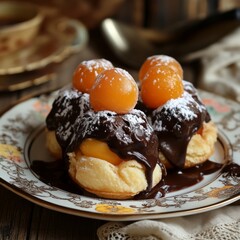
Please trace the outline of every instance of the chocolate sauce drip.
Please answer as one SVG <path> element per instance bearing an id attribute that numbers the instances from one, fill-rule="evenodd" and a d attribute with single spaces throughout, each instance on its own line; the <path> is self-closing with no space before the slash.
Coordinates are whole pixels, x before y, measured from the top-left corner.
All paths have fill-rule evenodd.
<path id="1" fill-rule="evenodd" d="M 134 198 L 139 199 L 151 199 L 155 198 L 156 199 L 162 197 L 167 193 L 176 191 L 190 187 L 202 181 L 203 180 L 205 175 L 208 175 L 218 171 L 223 167 L 223 165 L 218 163 L 207 160 L 207 161 L 194 167 L 188 169 L 178 170 L 176 169 L 168 170 L 167 176 L 165 176 L 163 180 L 153 188 L 152 187 L 151 191 L 142 192 Z"/>
<path id="2" fill-rule="evenodd" d="M 139 195 L 134 196 L 134 199 L 138 200 L 145 199 L 158 199 L 162 197 L 164 197 L 168 190 L 168 188 L 169 186 L 165 184 L 165 180 L 163 179 L 160 183 L 155 186 L 149 191 L 143 191 L 138 194 Z"/>
<path id="3" fill-rule="evenodd" d="M 66 152 L 72 152 L 79 146 L 84 139 L 89 138 L 94 138 L 106 142 L 112 151 L 125 160 L 130 160 L 134 159 L 146 166 L 146 176 L 149 189 L 151 189 L 152 183 L 152 174 L 156 164 L 159 164 L 164 171 L 164 167 L 160 165 L 158 154 L 158 139 L 152 128 L 149 124 L 145 115 L 142 111 L 137 110 L 133 110 L 129 113 L 123 115 L 108 111 L 103 111 L 95 112 L 90 110 L 84 114 L 84 115 L 77 119 L 73 128 L 75 129 L 75 133 L 70 144 L 66 148 Z"/>
<path id="4" fill-rule="evenodd" d="M 162 106 L 157 109 L 153 110 L 147 109 L 139 100 L 137 107 L 145 112 L 152 121 L 152 125 L 154 129 L 157 134 L 159 141 L 159 149 L 168 161 L 175 167 L 182 169 L 185 163 L 187 147 L 189 142 L 194 134 L 202 127 L 204 121 L 209 123 L 210 119 L 210 116 L 206 108 L 199 97 L 196 90 L 190 82 L 184 81 L 184 89 L 185 91 L 182 97 L 177 99 L 172 99 Z"/>
<path id="5" fill-rule="evenodd" d="M 153 126 L 158 136 L 159 142 L 159 149 L 170 163 L 174 166 L 179 168 L 183 168 L 185 161 L 187 148 L 188 144 L 192 137 L 201 127 L 206 118 L 207 112 L 205 108 L 201 106 L 195 101 L 189 97 L 189 101 L 185 102 L 186 96 L 182 101 L 178 100 L 171 100 L 166 104 L 162 107 L 153 112 L 152 118 Z M 176 101 L 176 103 L 172 102 Z"/>

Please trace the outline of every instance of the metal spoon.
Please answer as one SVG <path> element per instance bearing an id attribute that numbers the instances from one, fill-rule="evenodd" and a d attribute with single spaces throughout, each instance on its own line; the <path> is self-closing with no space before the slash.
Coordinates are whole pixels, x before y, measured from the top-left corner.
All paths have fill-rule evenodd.
<path id="1" fill-rule="evenodd" d="M 155 53 L 156 53 L 156 50 L 151 43 L 147 41 L 141 36 L 137 30 L 133 28 L 115 20 L 111 19 L 106 19 L 101 23 L 101 28 L 104 36 L 109 45 L 117 57 L 121 60 L 128 65 L 132 67 L 139 67 L 143 62 L 146 57 Z"/>
<path id="2" fill-rule="evenodd" d="M 145 39 L 139 30 L 131 26 L 109 18 L 104 20 L 101 25 L 101 28 L 103 35 L 116 56 L 126 64 L 134 68 L 139 68 L 147 57 L 156 54 L 164 54 L 172 56 L 176 58 L 180 61 L 184 61 L 187 54 L 201 49 L 208 46 L 235 29 L 235 28 L 239 26 L 240 13 L 240 9 L 235 9 L 230 11 L 213 15 L 203 20 L 187 24 L 173 32 L 156 33 L 164 36 L 160 42 L 156 45 Z"/>

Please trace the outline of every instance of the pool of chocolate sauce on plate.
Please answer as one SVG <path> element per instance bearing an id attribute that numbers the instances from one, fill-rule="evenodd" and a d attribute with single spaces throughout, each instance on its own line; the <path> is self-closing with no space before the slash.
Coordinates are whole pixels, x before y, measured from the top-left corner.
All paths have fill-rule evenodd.
<path id="1" fill-rule="evenodd" d="M 220 170 L 224 176 L 240 176 L 240 166 L 234 163 L 230 163 L 223 167 L 222 164 L 217 163 L 207 160 L 206 162 L 195 167 L 189 169 L 181 170 L 173 170 L 169 171 L 166 177 L 156 186 L 150 191 L 141 193 L 135 197 L 136 199 L 159 198 L 163 196 L 167 193 L 177 191 L 194 185 L 202 181 L 205 175 L 211 174 Z M 87 194 L 71 180 L 66 171 L 63 161 L 58 160 L 51 162 L 46 162 L 38 160 L 34 160 L 31 164 L 31 168 L 33 172 L 37 175 L 40 180 L 52 186 L 74 193 L 84 195 Z"/>

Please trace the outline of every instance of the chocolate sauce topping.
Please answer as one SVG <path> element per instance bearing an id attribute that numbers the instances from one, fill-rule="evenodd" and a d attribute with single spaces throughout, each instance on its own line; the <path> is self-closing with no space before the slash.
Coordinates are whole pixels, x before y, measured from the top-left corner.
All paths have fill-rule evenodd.
<path id="1" fill-rule="evenodd" d="M 178 168 L 183 168 L 185 161 L 187 148 L 188 144 L 192 137 L 202 126 L 204 121 L 209 123 L 210 117 L 206 108 L 201 101 L 200 97 L 198 95 L 196 90 L 190 82 L 183 81 L 184 85 L 184 92 L 182 97 L 175 99 L 171 99 L 165 104 L 156 109 L 151 111 L 145 107 L 140 100 L 136 106 L 147 114 L 158 137 L 159 141 L 159 149 L 170 163 L 174 166 Z"/>
<path id="2" fill-rule="evenodd" d="M 129 113 L 121 115 L 110 111 L 102 111 L 96 112 L 89 110 L 84 115 L 77 118 L 73 127 L 75 130 L 72 140 L 67 148 L 67 152 L 70 152 L 77 148 L 85 138 L 92 138 L 101 140 L 107 143 L 111 150 L 123 159 L 128 160 L 134 159 L 143 164 L 144 164 L 147 170 L 146 173 L 149 188 L 151 188 L 152 177 L 152 173 L 157 163 L 159 164 L 158 151 L 158 139 L 152 128 L 148 122 L 145 114 L 139 110 L 133 110 Z"/>
<path id="3" fill-rule="evenodd" d="M 184 90 L 190 94 L 195 101 L 201 105 L 203 105 L 203 104 L 199 95 L 196 88 L 193 85 L 193 84 L 187 81 L 183 81 L 184 86 Z M 205 122 L 209 122 L 211 119 L 210 115 L 209 114 L 207 110 L 206 113 Z"/>
<path id="4" fill-rule="evenodd" d="M 159 161 L 158 152 L 158 138 L 150 124 L 148 122 L 145 114 L 139 110 L 133 110 L 129 113 L 125 114 L 119 114 L 109 111 L 104 111 L 94 112 L 89 106 L 89 94 L 83 94 L 75 90 L 70 89 L 59 94 L 58 98 L 54 101 L 52 109 L 46 120 L 48 130 L 55 130 L 57 140 L 62 148 L 64 157 L 67 158 L 67 153 L 71 152 L 77 149 L 83 140 L 87 138 L 93 138 L 106 142 L 112 151 L 119 155 L 123 160 L 130 160 L 134 159 L 143 164 L 146 168 L 146 176 L 149 189 L 151 189 L 152 181 L 152 174 L 156 164 L 160 164 L 165 173 L 165 169 Z"/>
<path id="5" fill-rule="evenodd" d="M 186 91 L 181 98 L 169 100 L 165 105 L 155 110 L 152 114 L 152 123 L 153 127 L 157 134 L 159 139 L 159 149 L 171 164 L 177 167 L 182 168 L 185 162 L 187 146 L 191 138 L 201 127 L 206 116 L 206 108 L 196 102 Z"/>
<path id="6" fill-rule="evenodd" d="M 89 94 L 84 94 L 74 89 L 62 89 L 59 93 L 56 99 L 53 103 L 52 108 L 49 114 L 46 119 L 46 123 L 48 130 L 54 130 L 60 133 L 56 135 L 60 146 L 64 148 L 67 144 L 68 145 L 74 132 L 74 128 L 71 128 L 75 122 L 76 118 L 83 115 L 83 113 L 90 109 L 89 102 Z"/>

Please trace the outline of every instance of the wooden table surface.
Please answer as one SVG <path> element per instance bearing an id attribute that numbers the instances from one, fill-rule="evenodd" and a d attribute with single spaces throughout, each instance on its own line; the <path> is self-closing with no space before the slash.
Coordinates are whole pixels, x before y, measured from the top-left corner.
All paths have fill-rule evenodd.
<path id="1" fill-rule="evenodd" d="M 9 239 L 14 240 L 23 240 L 28 239 L 32 240 L 37 239 L 69 239 L 67 240 L 76 239 L 97 239 L 96 231 L 99 226 L 105 223 L 105 221 L 91 219 L 69 215 L 44 208 L 26 200 L 0 185 L 0 240 L 5 240 Z M 101 42 L 97 43 L 91 39 L 96 39 L 96 33 L 94 33 L 90 35 L 90 41 L 86 47 L 79 53 L 69 58 L 62 63 L 54 67 L 57 76 L 55 80 L 46 83 L 41 85 L 28 88 L 20 91 L 10 92 L 0 92 L 0 111 L 1 111 L 14 104 L 20 99 L 28 98 L 44 91 L 52 89 L 56 89 L 70 82 L 72 74 L 77 65 L 83 60 L 98 58 L 106 58 L 112 61 L 115 66 L 124 67 L 114 59 L 114 57 L 107 51 L 102 50 L 107 48 L 103 47 Z M 132 69 L 126 69 L 136 78 L 137 71 Z M 186 68 L 185 76 L 190 72 Z M 186 77 L 191 79 L 191 73 Z"/>

